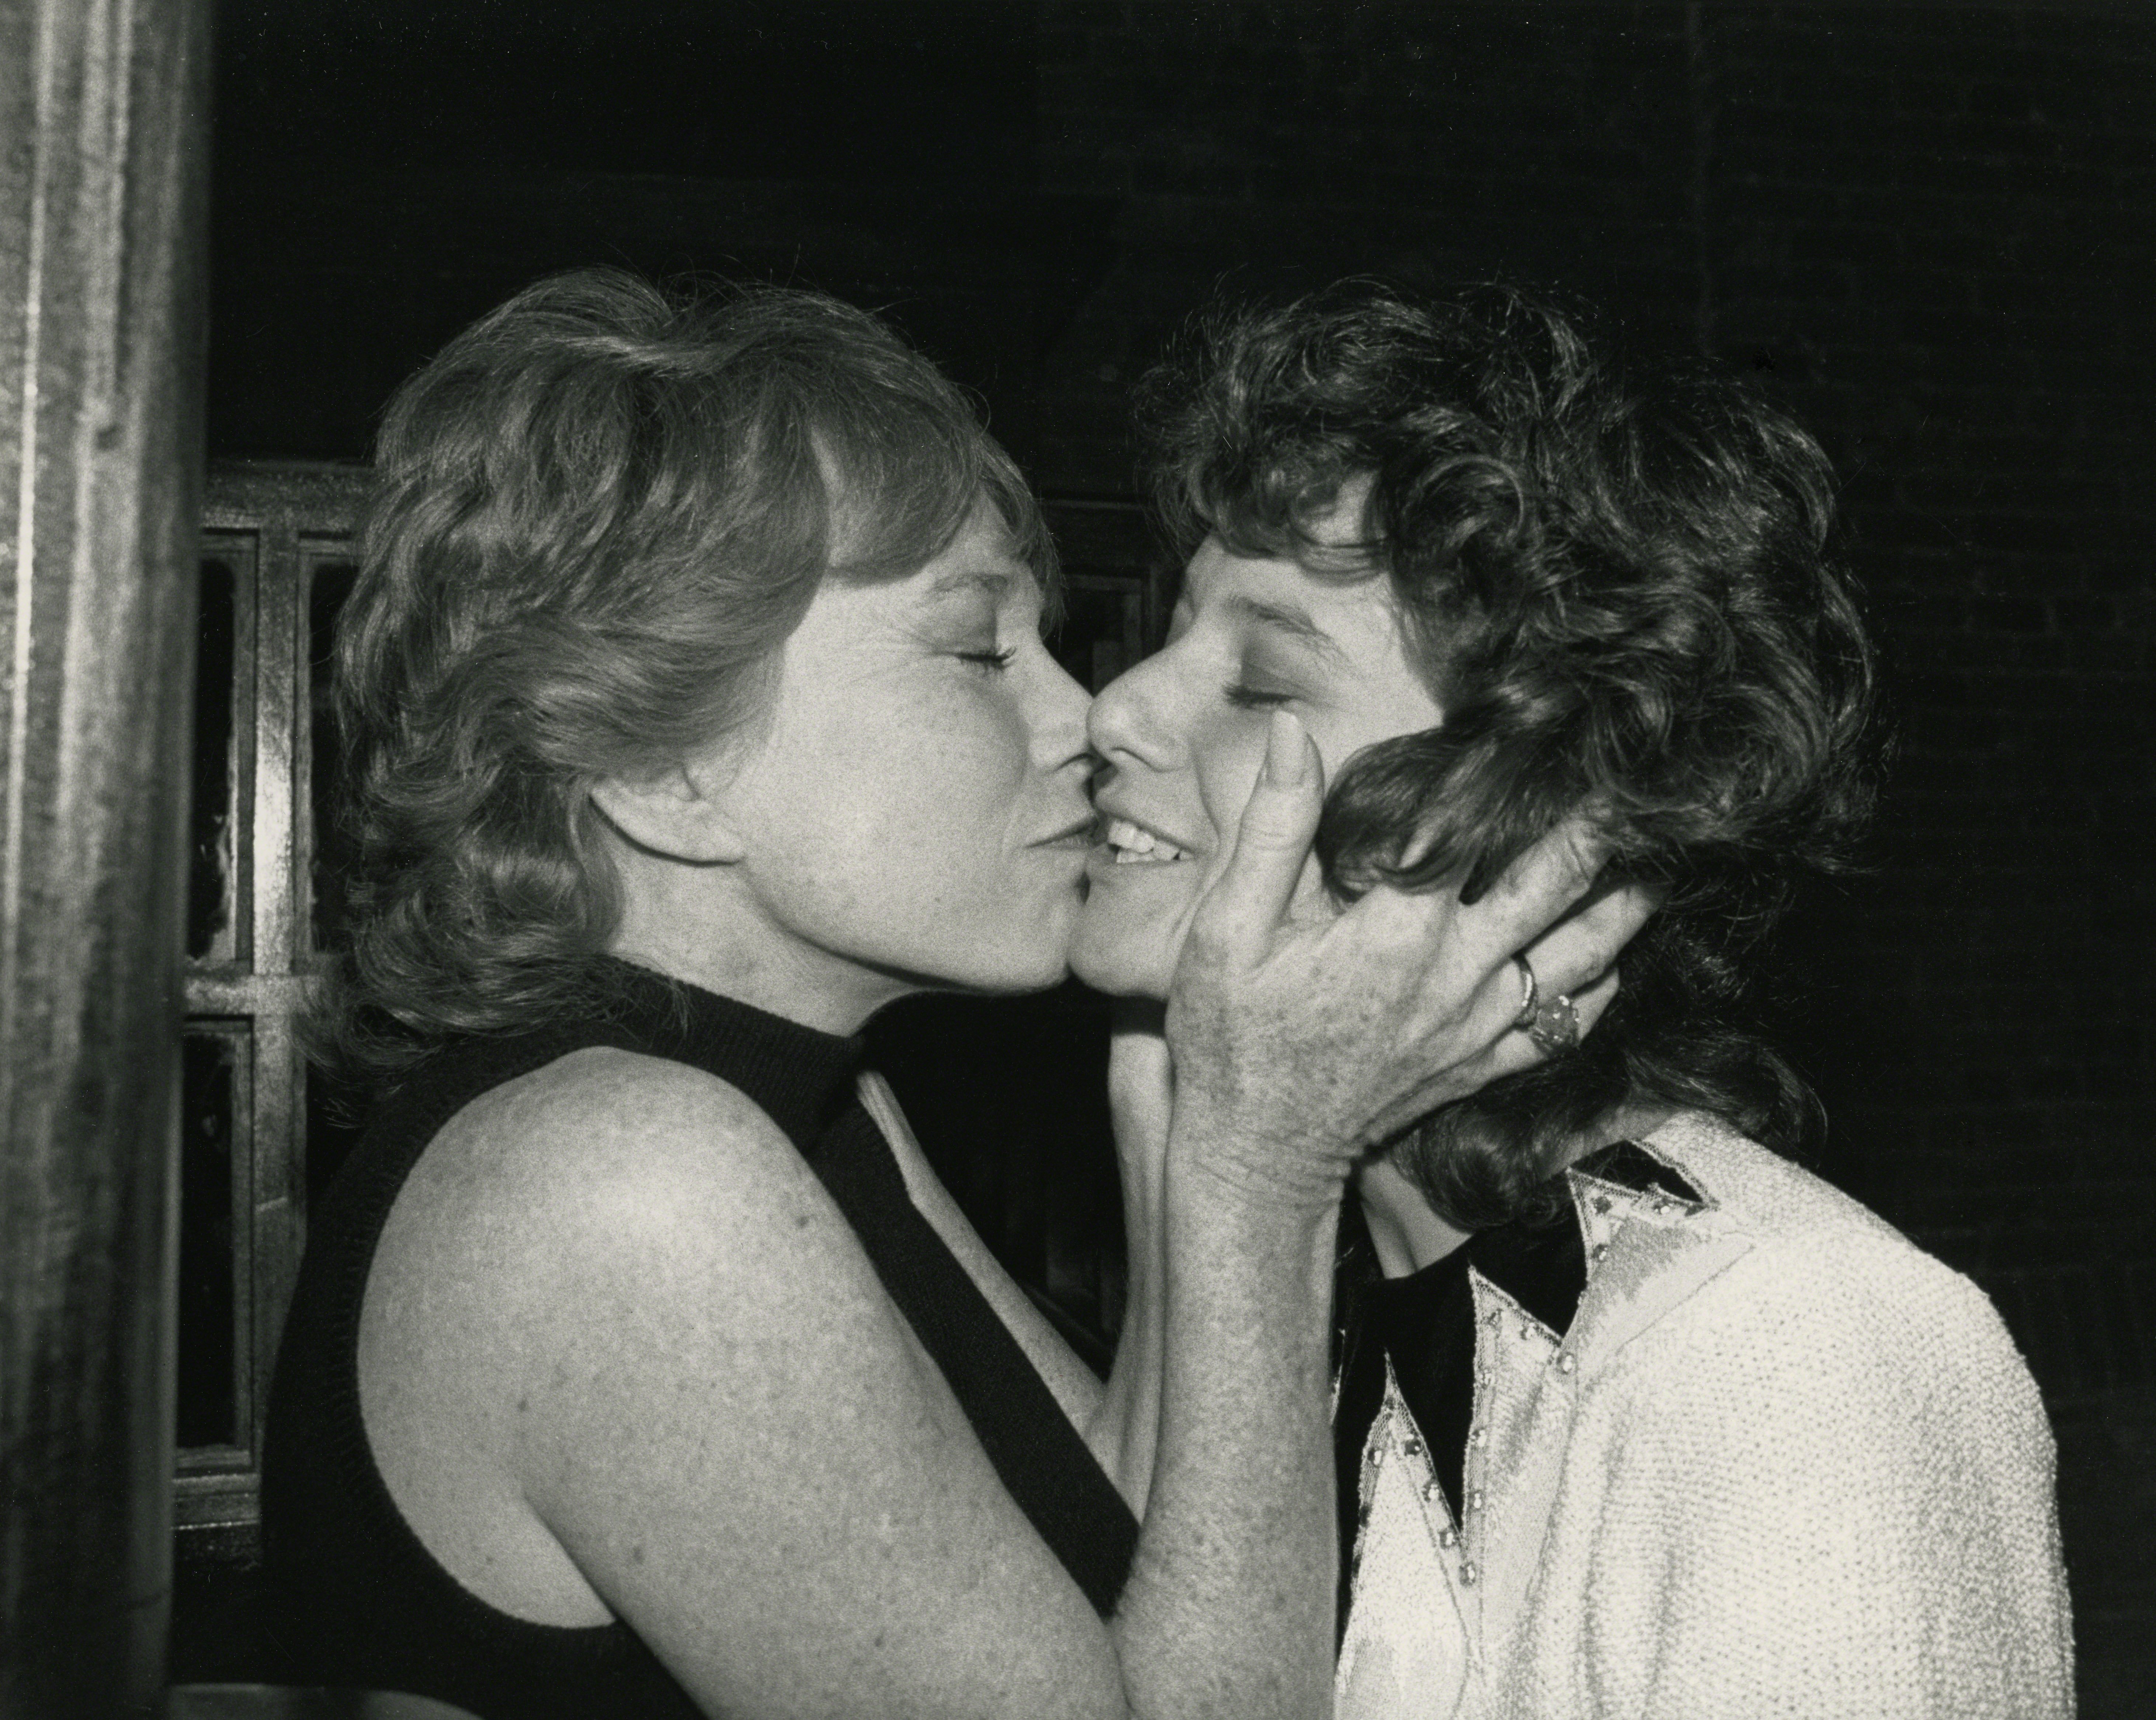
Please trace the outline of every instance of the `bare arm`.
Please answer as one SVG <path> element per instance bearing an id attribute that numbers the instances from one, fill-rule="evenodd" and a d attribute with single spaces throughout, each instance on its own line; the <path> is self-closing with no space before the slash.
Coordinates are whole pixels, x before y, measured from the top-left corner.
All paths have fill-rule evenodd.
<path id="1" fill-rule="evenodd" d="M 469 1346 L 445 1360 L 452 1389 L 507 1359 L 485 1440 L 496 1462 L 607 1610 L 630 1624 L 709 1712 L 732 1715 L 1278 1715 L 1322 1713 L 1322 1683 L 1288 1676 L 1247 1548 L 1269 1545 L 1277 1529 L 1263 1502 L 1307 1491 L 1225 1471 L 1233 1451 L 1194 1451 L 1181 1483 L 1165 1478 L 1121 1609 L 1102 1622 L 1003 1489 L 947 1386 L 881 1291 L 852 1234 L 792 1147 L 737 1092 L 693 1071 L 613 1052 L 570 1059 L 551 1091 L 497 1120 L 471 1199 L 449 1214 L 433 1303 L 388 1338 Z M 1193 1234 L 1226 1270 L 1193 1279 L 1170 1312 L 1222 1359 L 1194 1368 L 1193 1393 L 1228 1409 L 1233 1450 L 1267 1451 L 1284 1389 L 1251 1305 L 1296 1298 L 1322 1307 L 1325 1215 L 1291 1223 L 1303 1247 L 1282 1252 L 1272 1211 L 1199 1188 Z M 1322 1408 L 1322 1381 L 1300 1382 Z"/>
<path id="2" fill-rule="evenodd" d="M 1125 1305 L 1111 1374 L 1086 1434 L 1096 1454 L 1137 1512 L 1144 1512 L 1158 1444 L 1165 1337 L 1164 1179 L 1172 1110 L 1172 1078 L 1161 1005 L 1149 999 L 1120 1000 L 1111 1032 L 1108 1076 L 1110 1110 L 1117 1148 L 1126 1253 Z"/>

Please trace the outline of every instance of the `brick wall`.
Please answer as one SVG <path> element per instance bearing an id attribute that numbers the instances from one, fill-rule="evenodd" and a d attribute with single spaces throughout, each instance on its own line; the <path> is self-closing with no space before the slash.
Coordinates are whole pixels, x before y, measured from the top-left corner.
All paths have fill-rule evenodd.
<path id="1" fill-rule="evenodd" d="M 2035 1273 L 2074 1281 L 2147 1262 L 2146 1219 L 2156 1209 L 2156 1156 L 2151 1156 L 2150 871 L 2133 852 L 2151 822 L 2152 693 L 2149 449 L 2150 145 L 2150 39 L 2072 16 L 1944 12 L 1878 22 L 1854 36 L 1833 18 L 1730 16 L 1704 32 L 1713 73 L 1710 289 L 1720 350 L 1772 367 L 1840 457 L 1860 544 L 1899 670 L 1905 744 L 1880 844 L 1883 868 L 1848 951 L 1890 971 L 1847 999 L 1875 1053 L 1852 1046 L 1844 1107 L 1863 1133 L 1863 1172 L 1882 1204 L 1994 1285 L 2062 1393 L 2150 1379 L 2148 1334 L 2112 1350 L 2053 1342 Z"/>

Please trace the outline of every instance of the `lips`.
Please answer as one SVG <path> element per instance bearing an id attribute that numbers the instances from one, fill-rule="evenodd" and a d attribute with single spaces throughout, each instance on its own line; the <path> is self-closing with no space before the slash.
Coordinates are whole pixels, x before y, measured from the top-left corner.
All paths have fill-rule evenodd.
<path id="1" fill-rule="evenodd" d="M 1037 847 L 1061 847 L 1089 848 L 1100 839 L 1101 824 L 1098 817 L 1090 812 L 1031 845 Z"/>

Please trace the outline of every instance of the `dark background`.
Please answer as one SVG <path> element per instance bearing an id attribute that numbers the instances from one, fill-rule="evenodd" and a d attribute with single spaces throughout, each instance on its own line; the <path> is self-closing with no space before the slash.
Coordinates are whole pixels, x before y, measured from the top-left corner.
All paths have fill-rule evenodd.
<path id="1" fill-rule="evenodd" d="M 1212 291 L 1372 270 L 1426 282 L 1500 275 L 1601 300 L 1644 342 L 1720 355 L 1796 410 L 1834 454 L 1889 661 L 1903 744 L 1867 879 L 1814 899 L 1788 938 L 1772 1005 L 1835 1122 L 1820 1169 L 1987 1287 L 2024 1348 L 2054 1413 L 2088 1714 L 2156 1713 L 2156 1263 L 2152 903 L 2151 298 L 2156 29 L 2125 8 L 1145 3 L 1145 0 L 917 0 L 911 5 L 659 0 L 228 0 L 218 10 L 209 437 L 213 455 L 360 459 L 394 383 L 459 326 L 538 274 L 576 264 L 817 285 L 880 308 L 988 403 L 994 427 L 1045 490 L 1082 497 L 1127 495 L 1127 388 L 1171 324 Z M 1110 1240 L 1091 1089 L 1094 1016 L 1068 996 L 1014 1012 L 944 1005 L 886 1029 L 919 1088 L 918 1119 L 978 1213 L 1023 1265 Z M 986 1062 L 1012 1072 L 1002 1083 L 953 1078 Z"/>

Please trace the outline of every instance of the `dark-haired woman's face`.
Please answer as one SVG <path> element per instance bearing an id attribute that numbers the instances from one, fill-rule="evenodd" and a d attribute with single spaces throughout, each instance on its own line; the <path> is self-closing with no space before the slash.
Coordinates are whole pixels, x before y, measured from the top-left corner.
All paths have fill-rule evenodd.
<path id="1" fill-rule="evenodd" d="M 1090 892 L 1071 950 L 1073 971 L 1095 988 L 1117 995 L 1165 996 L 1194 906 L 1224 868 L 1263 757 L 1270 711 L 1284 707 L 1298 717 L 1317 745 L 1329 782 L 1358 750 L 1385 738 L 1437 726 L 1442 712 L 1410 663 L 1389 583 L 1379 576 L 1350 583 L 1317 580 L 1291 559 L 1238 557 L 1209 539 L 1192 559 L 1164 647 L 1106 688 L 1092 704 L 1088 731 L 1103 763 L 1094 788 L 1107 838 L 1088 860 Z M 1306 866 L 1301 898 L 1316 912 L 1323 895 L 1314 860 Z"/>

